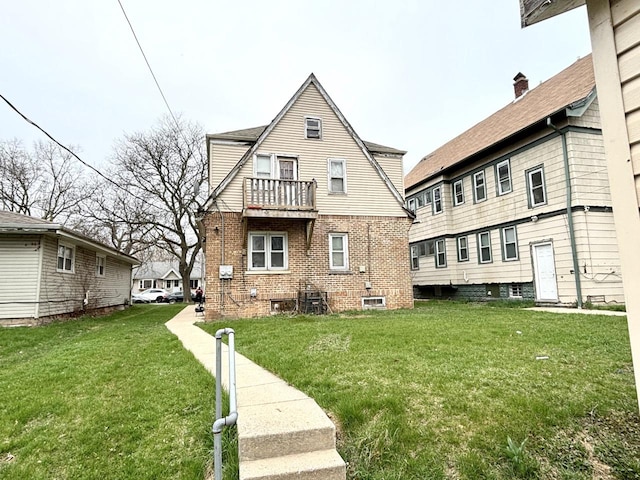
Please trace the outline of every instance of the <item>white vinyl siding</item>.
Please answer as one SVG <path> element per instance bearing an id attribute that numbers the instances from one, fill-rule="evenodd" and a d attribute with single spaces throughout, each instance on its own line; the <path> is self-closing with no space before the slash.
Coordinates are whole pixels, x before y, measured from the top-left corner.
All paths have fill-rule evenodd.
<path id="1" fill-rule="evenodd" d="M 348 255 L 348 235 L 345 233 L 329 233 L 329 264 L 331 270 L 348 270 L 349 266 Z"/>
<path id="2" fill-rule="evenodd" d="M 485 171 L 481 171 L 477 172 L 473 175 L 473 184 L 474 202 L 478 203 L 486 200 L 487 197 L 486 192 Z"/>
<path id="3" fill-rule="evenodd" d="M 512 186 L 510 165 L 510 161 L 507 159 L 497 164 L 496 169 L 496 176 L 498 195 L 503 195 L 512 191 Z"/>

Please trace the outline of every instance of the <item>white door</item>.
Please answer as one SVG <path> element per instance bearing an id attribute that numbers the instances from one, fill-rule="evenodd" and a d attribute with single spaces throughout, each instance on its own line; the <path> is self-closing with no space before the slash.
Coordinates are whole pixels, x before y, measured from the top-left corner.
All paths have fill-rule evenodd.
<path id="1" fill-rule="evenodd" d="M 532 246 L 533 251 L 534 271 L 536 291 L 536 300 L 541 301 L 558 301 L 558 296 L 555 269 L 555 264 L 552 243 L 544 243 Z"/>

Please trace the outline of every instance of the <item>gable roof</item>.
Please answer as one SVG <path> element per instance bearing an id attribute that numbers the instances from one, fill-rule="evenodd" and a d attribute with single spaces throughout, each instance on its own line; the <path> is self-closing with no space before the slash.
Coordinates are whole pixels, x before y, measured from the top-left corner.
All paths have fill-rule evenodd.
<path id="1" fill-rule="evenodd" d="M 486 149 L 508 139 L 519 132 L 576 103 L 589 97 L 595 88 L 595 81 L 591 54 L 584 57 L 550 79 L 529 91 L 503 108 L 421 159 L 419 163 L 405 176 L 406 190 Z"/>
<path id="2" fill-rule="evenodd" d="M 310 85 L 314 85 L 337 117 L 349 133 L 397 201 L 404 209 L 404 201 L 403 196 L 396 188 L 382 168 L 373 156 L 367 145 L 363 142 L 332 100 L 312 72 L 306 80 L 269 125 L 262 127 L 257 127 L 214 135 L 207 135 L 207 150 L 210 140 L 229 140 L 255 142 L 242 157 L 210 195 L 205 204 L 205 210 L 209 209 L 213 201 L 228 185 L 238 173 L 242 167 L 253 155 L 262 143 L 302 94 Z M 402 155 L 406 152 L 370 143 L 371 148 L 387 149 L 376 153 L 393 153 Z"/>
<path id="3" fill-rule="evenodd" d="M 63 225 L 45 220 L 13 212 L 5 211 L 0 210 L 0 234 L 35 235 L 42 235 L 53 236 L 71 241 L 86 248 L 88 248 L 111 255 L 132 265 L 136 265 L 140 263 L 137 259 L 80 233 L 65 227 Z"/>

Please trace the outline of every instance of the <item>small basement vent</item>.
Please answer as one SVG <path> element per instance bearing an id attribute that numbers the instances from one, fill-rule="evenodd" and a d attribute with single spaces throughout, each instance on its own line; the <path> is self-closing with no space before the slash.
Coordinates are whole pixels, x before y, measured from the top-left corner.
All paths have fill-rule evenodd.
<path id="1" fill-rule="evenodd" d="M 362 309 L 386 309 L 386 297 L 362 297 Z"/>

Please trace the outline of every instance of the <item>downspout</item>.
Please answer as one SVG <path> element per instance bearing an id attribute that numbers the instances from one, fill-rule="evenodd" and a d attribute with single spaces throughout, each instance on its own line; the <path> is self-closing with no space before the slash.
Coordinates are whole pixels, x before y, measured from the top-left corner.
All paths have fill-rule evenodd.
<path id="1" fill-rule="evenodd" d="M 567 205 L 566 207 L 572 255 L 573 267 L 575 278 L 577 301 L 577 308 L 582 309 L 583 307 L 580 274 L 575 236 L 572 213 L 572 193 L 567 144 L 566 137 L 566 132 L 561 132 L 551 121 L 551 117 L 547 117 L 547 125 L 554 130 L 560 135 L 562 143 L 564 168 L 565 170 L 565 181 Z"/>

